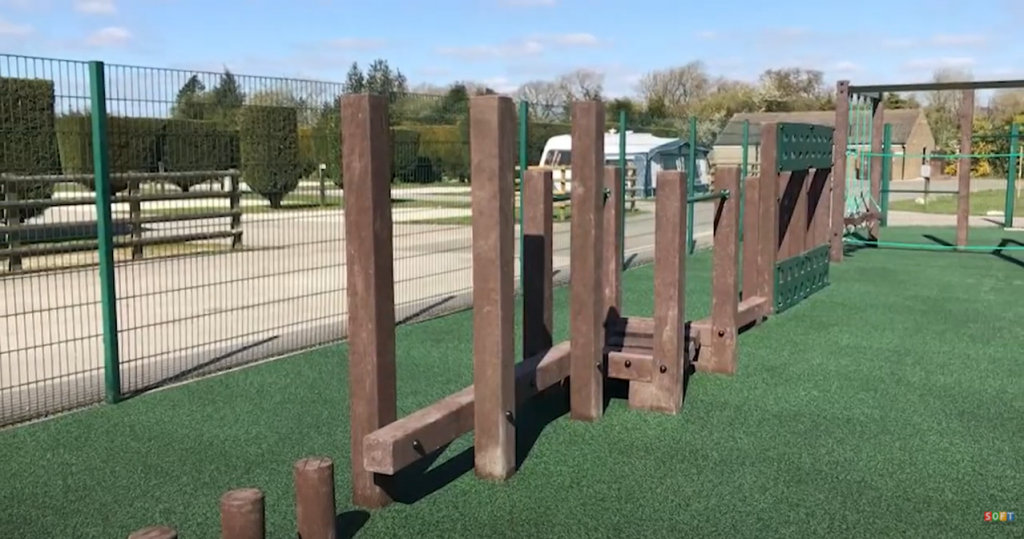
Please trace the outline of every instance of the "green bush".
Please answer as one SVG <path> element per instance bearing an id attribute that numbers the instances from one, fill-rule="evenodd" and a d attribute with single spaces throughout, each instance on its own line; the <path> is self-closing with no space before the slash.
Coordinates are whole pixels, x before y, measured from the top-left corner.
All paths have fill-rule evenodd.
<path id="1" fill-rule="evenodd" d="M 243 179 L 252 190 L 268 200 L 272 208 L 280 208 L 284 197 L 298 187 L 301 170 L 299 154 L 297 111 L 291 107 L 257 106 L 247 106 L 242 108 L 239 116 L 241 169 Z"/>
<path id="2" fill-rule="evenodd" d="M 60 166 L 58 148 L 54 130 L 55 100 L 53 81 L 4 78 L 0 78 L 0 149 L 0 173 L 27 175 L 58 174 Z M 47 200 L 52 198 L 54 182 L 38 182 L 20 183 L 12 184 L 20 200 Z M 16 220 L 22 221 L 42 214 L 46 208 L 22 208 Z"/>
<path id="3" fill-rule="evenodd" d="M 392 176 L 394 180 L 401 182 L 414 182 L 417 176 L 416 172 L 420 161 L 419 157 L 420 145 L 420 133 L 414 129 L 397 127 L 391 129 L 392 169 Z"/>
<path id="4" fill-rule="evenodd" d="M 165 119 L 110 116 L 107 120 L 109 169 L 112 174 L 130 172 L 157 172 L 163 147 Z M 56 119 L 55 126 L 60 153 L 61 166 L 65 174 L 91 174 L 93 170 L 93 155 L 90 114 L 70 114 Z M 114 179 L 111 184 L 112 194 L 127 190 L 127 182 Z M 95 191 L 92 178 L 81 183 L 86 187 Z"/>
<path id="5" fill-rule="evenodd" d="M 334 108 L 324 112 L 312 129 L 312 157 L 316 167 L 322 164 L 327 165 L 323 175 L 328 178 L 340 188 L 343 186 L 341 151 L 340 113 Z"/>
<path id="6" fill-rule="evenodd" d="M 419 147 L 419 156 L 430 161 L 430 172 L 432 176 L 427 179 L 422 180 L 423 183 L 440 181 L 445 178 L 463 180 L 469 177 L 469 162 L 468 141 L 463 137 L 459 126 L 409 126 L 408 129 L 414 129 L 420 134 Z"/>
<path id="7" fill-rule="evenodd" d="M 178 119 L 165 120 L 161 139 L 159 161 L 163 163 L 166 172 L 221 171 L 239 167 L 238 132 L 216 122 Z M 191 178 L 171 179 L 170 182 L 187 192 L 190 188 L 209 180 L 219 179 L 220 175 L 212 175 L 208 178 Z"/>

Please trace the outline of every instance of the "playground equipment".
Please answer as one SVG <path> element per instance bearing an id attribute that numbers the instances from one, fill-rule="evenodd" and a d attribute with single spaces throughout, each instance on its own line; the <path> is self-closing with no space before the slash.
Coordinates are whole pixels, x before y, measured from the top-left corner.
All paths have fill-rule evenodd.
<path id="1" fill-rule="evenodd" d="M 972 158 L 985 157 L 972 154 L 975 105 L 975 92 L 980 89 L 1024 87 L 1024 81 L 983 81 L 857 86 L 851 85 L 849 81 L 838 81 L 837 86 L 835 132 L 835 147 L 846 151 L 836 151 L 832 202 L 833 212 L 830 257 L 832 262 L 843 262 L 843 245 L 907 248 L 943 248 L 979 251 L 1020 250 L 1020 246 L 969 246 Z M 910 92 L 915 91 L 956 91 L 960 92 L 959 117 L 960 138 L 956 169 L 957 185 L 956 190 L 932 190 L 926 180 L 925 190 L 893 188 L 890 183 L 891 150 L 888 144 L 888 127 L 883 120 L 885 92 Z M 887 225 L 889 199 L 891 193 L 905 193 L 925 195 L 944 194 L 956 196 L 956 245 L 903 244 L 880 241 L 880 229 Z M 1012 229 L 1016 192 L 1015 185 L 1018 174 L 1018 132 L 1015 124 L 1010 135 L 1010 152 L 1006 155 L 991 155 L 1008 159 L 1005 209 L 1002 216 L 1004 229 Z M 870 151 L 853 149 L 849 143 L 851 123 L 870 124 Z M 927 167 L 932 175 L 940 175 L 942 160 L 931 160 Z M 863 174 L 857 173 L 847 157 L 854 157 L 861 162 Z M 863 238 L 855 236 L 861 230 L 866 232 Z"/>
<path id="2" fill-rule="evenodd" d="M 622 315 L 621 201 L 624 195 L 619 168 L 605 166 L 603 144 L 604 104 L 580 101 L 572 106 L 575 187 L 571 193 L 573 206 L 570 294 L 570 340 L 553 344 L 552 265 L 552 170 L 538 167 L 526 171 L 524 185 L 523 361 L 514 358 L 514 248 L 513 181 L 515 109 L 508 97 L 484 96 L 471 98 L 470 132 L 473 187 L 473 385 L 399 419 L 397 413 L 389 136 L 385 96 L 346 95 L 341 102 L 346 206 L 345 216 L 349 313 L 350 428 L 353 504 L 371 509 L 391 503 L 399 471 L 435 453 L 467 432 L 474 431 L 474 467 L 479 478 L 502 481 L 516 472 L 516 440 L 518 415 L 529 399 L 568 380 L 570 418 L 593 422 L 603 415 L 607 380 L 628 381 L 628 403 L 635 409 L 676 415 L 682 408 L 687 377 L 695 371 L 730 374 L 737 373 L 737 335 L 828 285 L 829 200 L 827 186 L 831 170 L 832 129 L 804 124 L 763 124 L 761 176 L 742 179 L 739 167 L 721 167 L 715 174 L 715 191 L 689 197 L 683 171 L 660 171 L 656 204 L 655 311 L 652 319 Z M 715 201 L 711 316 L 691 323 L 685 320 L 688 206 L 693 202 Z M 294 467 L 297 526 L 303 539 L 332 539 L 337 532 L 333 462 L 326 457 L 301 459 Z M 224 539 L 264 539 L 264 496 L 257 488 L 228 491 L 221 500 L 221 526 Z M 173 528 L 153 527 L 132 534 L 131 539 L 177 539 Z"/>

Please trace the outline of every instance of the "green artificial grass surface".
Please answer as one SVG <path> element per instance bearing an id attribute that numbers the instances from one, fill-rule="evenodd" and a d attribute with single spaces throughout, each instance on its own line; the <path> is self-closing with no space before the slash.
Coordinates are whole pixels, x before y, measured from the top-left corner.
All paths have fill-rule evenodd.
<path id="1" fill-rule="evenodd" d="M 536 406 L 520 415 L 520 430 L 535 441 L 519 473 L 503 485 L 476 480 L 464 449 L 471 446 L 471 435 L 457 441 L 416 486 L 431 493 L 412 505 L 397 504 L 369 514 L 354 512 L 349 502 L 346 347 L 332 346 L 106 406 L 0 432 L 0 537 L 16 539 L 67 537 L 82 539 L 125 537 L 134 529 L 158 523 L 177 527 L 183 539 L 218 537 L 218 497 L 231 488 L 258 486 L 266 491 L 268 538 L 295 537 L 291 463 L 308 455 L 326 455 L 335 458 L 340 520 L 360 537 L 731 538 L 913 537 L 922 539 L 1024 536 L 1024 523 L 983 523 L 982 512 L 1024 511 L 1024 429 L 1024 374 L 1020 358 L 1024 253 L 992 255 L 861 249 L 832 269 L 832 286 L 740 338 L 740 372 L 733 378 L 697 374 L 689 385 L 683 413 L 674 417 L 630 411 L 622 400 L 613 401 L 602 420 L 589 424 L 558 417 L 538 433 L 526 416 L 537 414 Z M 471 314 L 467 312 L 398 329 L 400 414 L 405 414 L 467 385 L 471 379 Z M 641 267 L 625 274 L 625 312 L 648 315 L 653 307 L 653 268 Z M 689 259 L 689 315 L 698 318 L 708 312 L 709 256 Z M 952 238 L 953 230 L 885 229 L 885 240 L 911 242 L 925 233 Z M 556 290 L 557 338 L 566 337 L 567 290 Z M 975 241 L 997 243 L 1004 231 L 972 231 Z"/>

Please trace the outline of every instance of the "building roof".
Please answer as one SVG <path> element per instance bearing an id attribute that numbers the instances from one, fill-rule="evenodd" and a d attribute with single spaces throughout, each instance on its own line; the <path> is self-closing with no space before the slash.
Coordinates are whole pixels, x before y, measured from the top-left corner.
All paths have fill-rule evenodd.
<path id="1" fill-rule="evenodd" d="M 835 126 L 835 113 L 831 111 L 806 111 L 804 112 L 744 113 L 735 114 L 716 138 L 714 145 L 737 146 L 742 145 L 742 131 L 744 121 L 750 121 L 749 140 L 749 145 L 760 145 L 760 133 L 759 126 L 764 123 L 777 122 L 811 123 L 821 125 Z M 920 109 L 896 109 L 884 111 L 884 122 L 892 124 L 892 143 L 897 145 L 906 143 L 917 120 L 924 112 Z M 850 144 L 858 144 L 851 135 Z M 860 142 L 866 144 L 867 140 Z"/>

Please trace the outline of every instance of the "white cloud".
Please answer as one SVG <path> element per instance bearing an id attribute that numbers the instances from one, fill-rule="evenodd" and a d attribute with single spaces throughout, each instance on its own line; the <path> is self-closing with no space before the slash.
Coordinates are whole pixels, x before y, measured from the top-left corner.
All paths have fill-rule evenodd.
<path id="1" fill-rule="evenodd" d="M 835 73 L 843 73 L 845 74 L 863 71 L 863 67 L 853 62 L 844 60 L 835 63 L 828 71 Z"/>
<path id="2" fill-rule="evenodd" d="M 592 34 L 586 33 L 568 33 L 566 34 L 542 35 L 497 45 L 480 45 L 464 47 L 440 47 L 436 49 L 438 54 L 454 57 L 469 61 L 478 60 L 513 59 L 528 56 L 537 56 L 542 54 L 550 47 L 591 47 L 601 45 L 601 40 Z"/>
<path id="3" fill-rule="evenodd" d="M 6 19 L 0 18 L 0 38 L 5 37 L 26 37 L 34 32 L 33 26 L 26 24 L 19 24 L 8 21 Z"/>
<path id="4" fill-rule="evenodd" d="M 913 39 L 905 38 L 888 38 L 881 41 L 881 45 L 886 48 L 893 49 L 907 49 L 913 47 L 916 43 Z"/>
<path id="5" fill-rule="evenodd" d="M 114 0 L 74 0 L 73 6 L 75 11 L 86 14 L 95 15 L 112 15 L 117 13 L 117 9 Z"/>
<path id="6" fill-rule="evenodd" d="M 99 30 L 87 37 L 86 44 L 93 47 L 115 47 L 123 45 L 130 41 L 133 37 L 130 31 L 122 27 L 107 27 Z"/>
<path id="7" fill-rule="evenodd" d="M 936 46 L 955 46 L 959 47 L 976 46 L 984 45 L 988 43 L 988 37 L 980 34 L 941 34 L 931 37 L 931 43 Z"/>
<path id="8" fill-rule="evenodd" d="M 971 57 L 942 57 L 938 58 L 924 58 L 912 59 L 904 63 L 903 67 L 908 70 L 927 71 L 933 71 L 937 69 L 950 68 L 970 68 L 976 64 L 976 60 Z"/>
<path id="9" fill-rule="evenodd" d="M 348 38 L 332 39 L 328 43 L 329 47 L 335 49 L 351 51 L 365 51 L 383 48 L 387 44 L 385 40 L 378 39 Z"/>

